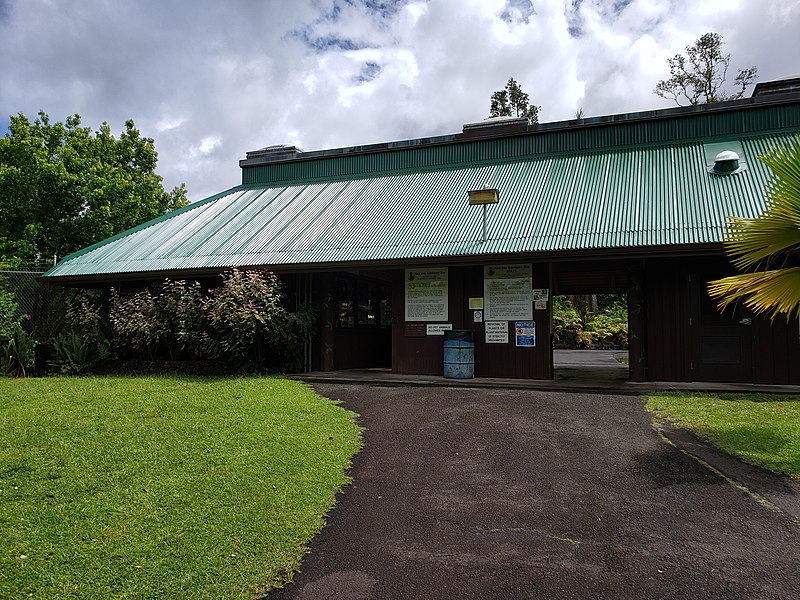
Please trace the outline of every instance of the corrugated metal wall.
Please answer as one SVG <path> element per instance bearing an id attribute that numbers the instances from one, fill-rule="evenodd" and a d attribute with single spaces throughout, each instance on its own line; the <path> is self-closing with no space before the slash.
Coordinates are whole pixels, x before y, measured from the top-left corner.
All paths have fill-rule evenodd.
<path id="1" fill-rule="evenodd" d="M 332 156 L 243 168 L 243 184 L 263 185 L 337 178 L 369 177 L 380 174 L 437 169 L 447 166 L 465 166 L 483 162 L 513 161 L 535 156 L 603 150 L 701 140 L 713 137 L 746 135 L 751 132 L 772 132 L 795 129 L 800 121 L 800 103 L 783 105 L 751 107 L 746 110 L 704 112 L 654 120 L 625 122 L 626 115 L 619 115 L 620 120 L 595 126 L 570 128 L 553 131 L 544 130 L 521 136 L 392 149 L 373 153 Z"/>

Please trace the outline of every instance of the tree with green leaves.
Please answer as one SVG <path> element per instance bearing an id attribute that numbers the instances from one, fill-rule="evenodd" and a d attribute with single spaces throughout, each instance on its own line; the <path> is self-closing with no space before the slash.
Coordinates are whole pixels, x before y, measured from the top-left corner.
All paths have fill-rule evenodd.
<path id="1" fill-rule="evenodd" d="M 654 93 L 660 97 L 673 100 L 679 105 L 686 103 L 693 105 L 739 99 L 743 97 L 745 91 L 757 78 L 757 67 L 753 66 L 745 69 L 740 69 L 733 82 L 739 90 L 729 95 L 721 89 L 727 78 L 731 55 L 722 53 L 723 39 L 718 33 L 706 33 L 696 40 L 694 44 L 685 48 L 685 55 L 679 53 L 667 60 L 670 71 L 670 78 L 657 83 Z"/>
<path id="2" fill-rule="evenodd" d="M 756 314 L 769 314 L 773 317 L 784 313 L 788 319 L 800 315 L 800 136 L 787 144 L 774 147 L 758 158 L 771 169 L 773 174 L 766 186 L 766 208 L 756 219 L 729 217 L 726 249 L 737 269 L 745 272 L 708 283 L 711 297 L 718 298 L 720 309 L 741 301 Z"/>
<path id="3" fill-rule="evenodd" d="M 491 97 L 490 113 L 490 117 L 501 117 L 508 116 L 528 118 L 531 123 L 538 123 L 538 114 L 541 107 L 529 104 L 529 95 L 523 91 L 513 77 L 509 79 L 504 88 L 493 93 Z"/>
<path id="4" fill-rule="evenodd" d="M 33 122 L 22 114 L 12 116 L 8 134 L 0 139 L 0 263 L 12 264 L 16 261 L 37 258 L 51 260 L 54 255 L 60 257 L 187 204 L 184 184 L 168 192 L 163 189 L 161 177 L 155 173 L 157 158 L 153 139 L 141 136 L 131 119 L 125 123 L 125 129 L 116 139 L 105 121 L 97 132 L 81 125 L 80 117 L 74 114 L 63 122 L 52 123 L 46 113 L 40 112 Z"/>

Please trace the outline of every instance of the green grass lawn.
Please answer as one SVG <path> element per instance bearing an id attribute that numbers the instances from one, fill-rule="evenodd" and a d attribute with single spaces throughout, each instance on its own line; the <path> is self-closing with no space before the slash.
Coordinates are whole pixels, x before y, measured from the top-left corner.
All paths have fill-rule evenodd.
<path id="1" fill-rule="evenodd" d="M 311 537 L 320 530 L 337 491 L 349 481 L 345 472 L 362 439 L 353 415 L 300 383 L 278 378 L 109 377 L 105 378 L 0 379 L 0 598 L 251 598 L 285 582 L 297 569 Z"/>
<path id="2" fill-rule="evenodd" d="M 800 479 L 800 397 L 756 394 L 714 394 L 708 393 L 664 392 L 649 395 L 646 406 L 657 421 L 665 421 L 690 429 L 719 448 L 752 464 Z"/>

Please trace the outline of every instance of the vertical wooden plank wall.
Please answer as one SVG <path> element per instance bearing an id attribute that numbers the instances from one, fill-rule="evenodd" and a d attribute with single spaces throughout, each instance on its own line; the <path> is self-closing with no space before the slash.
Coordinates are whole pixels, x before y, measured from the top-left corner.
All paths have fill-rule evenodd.
<path id="1" fill-rule="evenodd" d="M 772 321 L 767 317 L 758 317 L 754 319 L 753 364 L 754 382 L 766 384 L 800 384 L 800 325 L 797 318 L 787 321 L 784 316 L 778 316 Z"/>
<path id="2" fill-rule="evenodd" d="M 634 260 L 629 263 L 628 278 L 628 292 L 627 296 L 628 308 L 629 372 L 629 380 L 641 382 L 647 380 L 646 327 L 645 284 L 644 260 Z"/>
<path id="3" fill-rule="evenodd" d="M 443 371 L 443 338 L 438 336 L 406 337 L 405 308 L 405 269 L 399 269 L 392 272 L 392 371 L 396 373 L 430 375 L 441 375 Z M 448 308 L 452 323 L 452 302 Z M 458 324 L 454 323 L 454 327 L 458 329 Z M 452 287 L 449 293 L 452 297 Z"/>
<path id="4" fill-rule="evenodd" d="M 690 381 L 691 344 L 689 322 L 689 263 L 692 258 L 684 259 L 648 259 L 645 264 L 646 274 L 645 280 L 646 330 L 646 354 L 647 378 L 651 381 Z"/>
<path id="5" fill-rule="evenodd" d="M 449 267 L 448 287 L 449 291 L 448 306 L 449 320 L 454 329 L 473 331 L 475 343 L 475 369 L 477 377 L 496 377 L 552 379 L 552 367 L 550 331 L 551 310 L 549 301 L 547 310 L 534 311 L 537 339 L 535 348 L 516 348 L 515 343 L 513 322 L 509 322 L 509 344 L 486 344 L 484 323 L 474 323 L 473 311 L 469 309 L 468 301 L 469 297 L 483 297 L 483 265 Z M 393 296 L 392 367 L 396 373 L 441 375 L 443 367 L 443 336 L 406 337 L 404 311 L 405 300 L 404 281 L 404 270 L 396 270 L 393 275 Z M 550 288 L 550 269 L 548 263 L 533 263 L 533 288 Z"/>

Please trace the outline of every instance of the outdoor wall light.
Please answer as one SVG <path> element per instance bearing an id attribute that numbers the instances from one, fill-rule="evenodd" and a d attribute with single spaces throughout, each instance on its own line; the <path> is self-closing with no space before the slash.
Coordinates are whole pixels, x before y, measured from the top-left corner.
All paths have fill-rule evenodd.
<path id="1" fill-rule="evenodd" d="M 490 204 L 495 204 L 499 203 L 499 190 L 486 188 L 484 189 L 468 191 L 468 195 L 469 205 L 481 205 L 483 208 L 483 231 L 482 242 L 486 242 L 488 238 L 487 213 L 487 206 Z"/>
<path id="2" fill-rule="evenodd" d="M 469 205 L 478 205 L 497 204 L 499 201 L 499 191 L 496 189 L 483 189 L 477 190 L 468 191 Z"/>

